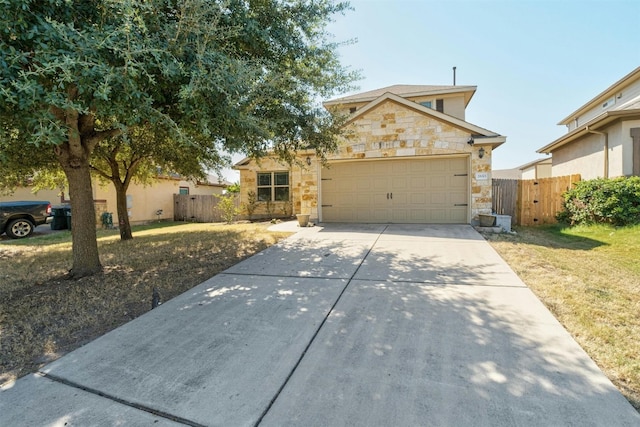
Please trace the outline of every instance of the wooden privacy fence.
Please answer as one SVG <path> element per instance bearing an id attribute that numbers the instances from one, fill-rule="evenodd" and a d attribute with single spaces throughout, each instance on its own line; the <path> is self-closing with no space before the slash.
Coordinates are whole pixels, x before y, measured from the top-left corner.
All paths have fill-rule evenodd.
<path id="1" fill-rule="evenodd" d="M 563 199 L 562 194 L 572 187 L 573 183 L 580 180 L 580 175 L 571 175 L 559 177 L 530 180 L 514 180 L 496 179 L 492 180 L 493 196 L 493 210 L 496 214 L 512 216 L 512 224 L 527 226 L 552 223 L 556 223 L 556 214 L 562 210 Z"/>
<path id="2" fill-rule="evenodd" d="M 219 200 L 215 195 L 186 195 L 174 194 L 174 221 L 187 221 L 204 223 L 209 222 L 220 222 L 224 221 L 222 214 L 217 207 Z M 237 196 L 235 199 L 236 208 L 239 208 L 239 199 Z"/>
<path id="3" fill-rule="evenodd" d="M 518 224 L 517 219 L 517 204 L 518 184 L 521 180 L 513 179 L 492 179 L 492 212 L 502 215 L 507 215 L 511 216 L 511 221 L 514 225 Z"/>

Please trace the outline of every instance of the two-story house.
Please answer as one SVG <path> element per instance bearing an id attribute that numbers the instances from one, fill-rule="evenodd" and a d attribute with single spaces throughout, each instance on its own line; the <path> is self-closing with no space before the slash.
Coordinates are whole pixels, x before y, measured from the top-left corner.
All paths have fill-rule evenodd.
<path id="1" fill-rule="evenodd" d="M 567 127 L 567 133 L 549 144 L 539 149 L 539 153 L 552 154 L 552 176 L 580 174 L 583 179 L 604 178 L 623 176 L 640 175 L 640 67 L 638 67 L 565 118 L 559 124 Z"/>
<path id="2" fill-rule="evenodd" d="M 328 164 L 324 167 L 311 152 L 298 152 L 299 164 L 290 167 L 274 158 L 266 158 L 256 162 L 247 158 L 234 165 L 240 172 L 241 200 L 245 205 L 254 200 L 255 216 L 278 216 L 284 212 L 309 214 L 313 221 L 328 222 L 399 223 L 476 223 L 479 214 L 491 214 L 491 161 L 493 149 L 505 142 L 506 137 L 465 121 L 465 110 L 476 90 L 476 86 L 442 86 L 396 85 L 324 102 L 324 106 L 331 112 L 349 114 L 337 152 L 328 155 Z"/>

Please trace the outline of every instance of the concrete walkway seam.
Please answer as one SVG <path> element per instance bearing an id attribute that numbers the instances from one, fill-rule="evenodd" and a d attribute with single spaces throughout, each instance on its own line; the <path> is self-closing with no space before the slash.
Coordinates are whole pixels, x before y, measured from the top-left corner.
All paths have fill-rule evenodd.
<path id="1" fill-rule="evenodd" d="M 39 375 L 53 381 L 67 386 L 73 388 L 81 390 L 95 395 L 115 402 L 135 409 L 140 410 L 165 419 L 186 425 L 190 427 L 206 427 L 205 425 L 162 411 L 128 401 L 92 388 L 81 385 L 72 381 L 66 380 L 55 375 L 42 372 L 38 372 Z"/>
<path id="2" fill-rule="evenodd" d="M 388 227 L 386 225 L 385 228 L 381 231 L 364 256 L 358 266 L 350 277 L 340 293 L 318 327 L 305 347 L 297 361 L 286 378 L 254 425 L 254 427 L 258 427 L 282 392 L 300 364 L 321 330 L 339 302 L 356 275 L 360 268 L 375 246 L 381 236 Z"/>

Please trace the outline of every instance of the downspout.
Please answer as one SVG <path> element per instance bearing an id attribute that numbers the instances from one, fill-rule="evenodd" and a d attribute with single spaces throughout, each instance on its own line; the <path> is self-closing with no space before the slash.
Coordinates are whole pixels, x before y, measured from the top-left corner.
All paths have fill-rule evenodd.
<path id="1" fill-rule="evenodd" d="M 589 129 L 589 126 L 586 126 L 585 129 L 588 133 L 596 134 L 605 136 L 604 137 L 604 178 L 609 178 L 609 160 L 608 151 L 609 147 L 608 134 L 607 132 L 602 132 Z"/>

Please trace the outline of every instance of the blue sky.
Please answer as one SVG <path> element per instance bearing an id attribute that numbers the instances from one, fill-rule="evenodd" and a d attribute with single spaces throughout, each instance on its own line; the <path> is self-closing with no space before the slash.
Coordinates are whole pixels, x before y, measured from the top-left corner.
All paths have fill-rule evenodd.
<path id="1" fill-rule="evenodd" d="M 364 79 L 359 82 L 360 90 L 364 91 L 396 84 L 452 84 L 452 67 L 456 65 L 457 85 L 477 85 L 477 91 L 467 109 L 466 121 L 507 136 L 507 142 L 494 152 L 493 167 L 499 169 L 515 167 L 544 156 L 534 151 L 565 133 L 567 128 L 556 124 L 612 84 L 640 65 L 640 0 L 613 1 L 575 0 L 538 1 L 506 0 L 499 1 L 467 0 L 355 0 L 350 2 L 355 10 L 337 19 L 329 28 L 337 40 L 358 39 L 354 44 L 339 49 L 342 63 L 362 72 Z"/>
<path id="2" fill-rule="evenodd" d="M 534 151 L 565 133 L 567 128 L 556 124 L 586 102 L 640 65 L 640 0 L 536 0 L 351 0 L 354 10 L 338 17 L 328 28 L 337 42 L 355 39 L 355 43 L 340 47 L 340 59 L 343 64 L 361 72 L 363 79 L 358 82 L 359 89 L 351 93 L 375 89 L 395 84 L 452 84 L 452 67 L 457 66 L 457 85 L 477 85 L 477 91 L 467 108 L 466 121 L 507 136 L 507 142 L 494 151 L 493 169 L 512 168 L 544 156 Z"/>

